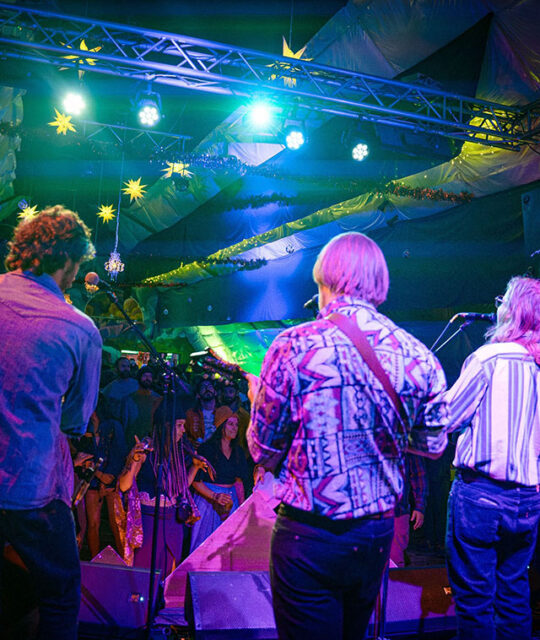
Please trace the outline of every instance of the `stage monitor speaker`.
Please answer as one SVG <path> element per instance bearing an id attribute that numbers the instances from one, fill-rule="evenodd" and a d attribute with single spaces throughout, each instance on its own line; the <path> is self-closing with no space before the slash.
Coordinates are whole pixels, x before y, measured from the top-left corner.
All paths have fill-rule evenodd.
<path id="1" fill-rule="evenodd" d="M 239 571 L 223 572 L 189 572 L 185 605 L 186 619 L 196 640 L 274 640 L 277 636 L 272 608 L 271 592 L 268 573 L 263 571 L 243 572 Z M 455 610 L 445 567 L 391 569 L 389 575 L 388 597 L 384 629 L 387 634 L 451 631 L 456 628 Z M 373 632 L 374 616 L 370 623 L 370 631 Z"/>
<path id="2" fill-rule="evenodd" d="M 138 629 L 143 628 L 147 620 L 150 571 L 145 569 L 91 562 L 81 562 L 81 605 L 79 617 L 79 621 L 85 628 L 102 627 L 121 630 Z M 156 570 L 154 585 L 154 600 L 159 583 L 160 572 Z"/>
<path id="3" fill-rule="evenodd" d="M 385 633 L 418 633 L 456 630 L 455 608 L 445 567 L 418 567 L 416 568 L 400 568 L 390 569 L 385 623 L 384 628 Z M 369 628 L 373 628 L 373 616 Z"/>
<path id="4" fill-rule="evenodd" d="M 186 590 L 185 617 L 196 640 L 277 640 L 269 576 L 267 571 L 219 571 L 217 572 L 189 572 Z"/>

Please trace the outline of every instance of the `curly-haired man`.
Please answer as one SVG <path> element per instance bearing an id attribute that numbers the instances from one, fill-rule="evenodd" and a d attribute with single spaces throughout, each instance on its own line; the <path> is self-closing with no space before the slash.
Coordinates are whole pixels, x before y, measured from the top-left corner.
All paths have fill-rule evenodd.
<path id="1" fill-rule="evenodd" d="M 19 224 L 14 232 L 5 263 L 8 273 L 0 275 L 0 324 L 2 328 L 2 355 L 0 365 L 0 549 L 7 540 L 23 560 L 35 584 L 40 610 L 39 638 L 76 639 L 80 596 L 80 568 L 72 514 L 70 508 L 73 479 L 67 436 L 78 436 L 84 433 L 97 399 L 101 357 L 101 338 L 91 319 L 66 302 L 63 292 L 71 286 L 82 262 L 94 255 L 89 230 L 76 213 L 57 206 L 44 210 L 34 217 Z"/>

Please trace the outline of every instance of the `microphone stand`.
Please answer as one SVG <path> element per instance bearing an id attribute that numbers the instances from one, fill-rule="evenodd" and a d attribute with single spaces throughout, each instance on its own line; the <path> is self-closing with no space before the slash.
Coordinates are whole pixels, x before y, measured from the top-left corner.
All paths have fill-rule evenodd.
<path id="1" fill-rule="evenodd" d="M 467 327 L 472 324 L 472 320 L 466 320 L 459 326 L 457 330 L 453 333 L 439 346 L 435 350 L 434 348 L 442 338 L 442 337 L 449 327 L 453 320 L 452 318 L 445 326 L 443 330 L 440 334 L 436 339 L 430 349 L 434 354 L 441 350 L 444 346 L 450 342 L 456 335 L 461 332 Z"/>
<path id="2" fill-rule="evenodd" d="M 157 601 L 154 597 L 155 576 L 157 557 L 157 547 L 161 502 L 161 497 L 163 493 L 163 463 L 162 456 L 165 450 L 165 435 L 166 427 L 165 422 L 158 431 L 154 425 L 154 438 L 156 434 L 160 439 L 160 455 L 156 461 L 157 465 L 155 488 L 155 498 L 154 517 L 152 535 L 152 546 L 150 572 L 147 616 L 145 628 L 145 639 L 150 639 L 151 624 L 154 617 Z M 141 342 L 145 345 L 160 369 L 164 385 L 164 393 L 162 405 L 164 417 L 169 415 L 167 404 L 172 395 L 173 411 L 176 403 L 175 392 L 177 388 L 186 389 L 185 385 L 167 362 L 161 356 L 152 343 L 144 334 L 127 313 L 119 302 L 116 293 L 107 287 L 102 287 L 101 290 L 105 292 L 110 300 L 120 312 L 129 325 L 130 329 L 134 330 Z M 169 440 L 173 447 L 175 425 L 171 424 L 171 432 Z"/>

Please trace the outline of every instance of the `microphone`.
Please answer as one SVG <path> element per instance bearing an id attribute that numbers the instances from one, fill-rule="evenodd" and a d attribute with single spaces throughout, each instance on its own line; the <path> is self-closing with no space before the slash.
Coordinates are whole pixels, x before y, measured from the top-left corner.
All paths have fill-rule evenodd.
<path id="1" fill-rule="evenodd" d="M 303 308 L 306 309 L 310 310 L 313 312 L 317 312 L 319 307 L 319 296 L 320 295 L 316 294 L 315 295 L 303 304 Z"/>
<path id="2" fill-rule="evenodd" d="M 94 272 L 88 272 L 85 276 L 84 281 L 86 285 L 93 286 L 104 290 L 113 292 L 114 290 L 112 286 L 108 283 L 100 278 L 98 274 Z"/>
<path id="3" fill-rule="evenodd" d="M 490 313 L 488 314 L 484 313 L 466 312 L 462 312 L 454 315 L 450 322 L 454 322 L 457 318 L 461 318 L 466 320 L 477 321 L 484 321 L 492 323 L 496 323 L 496 313 Z"/>

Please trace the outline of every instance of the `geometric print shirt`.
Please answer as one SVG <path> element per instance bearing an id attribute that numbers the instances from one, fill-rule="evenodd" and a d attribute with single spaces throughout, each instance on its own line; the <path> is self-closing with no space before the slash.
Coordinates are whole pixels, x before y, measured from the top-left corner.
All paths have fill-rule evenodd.
<path id="1" fill-rule="evenodd" d="M 339 296 L 322 309 L 317 319 L 288 329 L 274 340 L 263 361 L 258 392 L 254 400 L 248 432 L 248 443 L 254 460 L 273 470 L 277 478 L 277 497 L 285 504 L 337 520 L 361 517 L 393 509 L 403 492 L 403 458 L 409 440 L 418 449 L 441 454 L 446 444 L 446 437 L 441 427 L 445 418 L 445 406 L 438 399 L 446 387 L 444 373 L 436 357 L 419 341 L 376 310 L 374 306 L 358 298 Z M 355 318 L 401 399 L 409 418 L 406 428 L 397 420 L 393 406 L 379 381 L 365 364 L 353 343 L 326 317 L 335 312 Z"/>
<path id="2" fill-rule="evenodd" d="M 445 395 L 449 413 L 448 419 L 449 431 L 461 432 L 457 441 L 454 465 L 458 468 L 468 468 L 497 480 L 512 482 L 520 485 L 533 486 L 540 484 L 540 368 L 530 353 L 520 344 L 514 342 L 486 344 L 475 351 L 464 363 L 460 377 Z"/>

